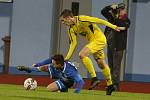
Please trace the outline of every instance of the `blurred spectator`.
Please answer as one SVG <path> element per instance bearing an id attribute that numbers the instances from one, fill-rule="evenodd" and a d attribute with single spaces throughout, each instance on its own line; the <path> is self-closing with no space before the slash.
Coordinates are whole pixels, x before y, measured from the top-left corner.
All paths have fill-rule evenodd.
<path id="1" fill-rule="evenodd" d="M 114 85 L 115 86 L 117 91 L 119 91 L 120 74 L 120 72 L 121 64 L 124 52 L 126 48 L 127 38 L 127 29 L 129 28 L 130 22 L 129 18 L 128 17 L 126 12 L 126 8 L 124 3 L 119 3 L 121 4 L 115 4 L 104 7 L 101 11 L 102 15 L 111 23 L 121 27 L 126 27 L 119 32 L 111 29 L 112 28 L 106 27 L 105 30 L 104 34 L 106 35 L 108 47 L 107 45 L 107 49 L 108 63 L 109 65 L 111 70 L 112 78 Z"/>

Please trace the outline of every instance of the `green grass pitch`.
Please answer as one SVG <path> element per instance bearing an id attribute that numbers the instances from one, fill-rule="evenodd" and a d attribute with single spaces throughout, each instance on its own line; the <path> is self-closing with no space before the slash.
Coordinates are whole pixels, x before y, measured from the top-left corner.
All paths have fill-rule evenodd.
<path id="1" fill-rule="evenodd" d="M 105 95 L 105 91 L 91 90 L 92 91 L 86 90 L 82 90 L 80 94 L 77 94 L 73 93 L 73 89 L 70 89 L 68 93 L 49 92 L 48 92 L 45 87 L 42 87 L 38 86 L 35 91 L 28 91 L 24 89 L 23 85 L 16 85 L 0 84 L 0 100 L 150 100 L 150 94 L 135 93 L 119 92 L 112 92 L 114 93 L 110 96 Z"/>

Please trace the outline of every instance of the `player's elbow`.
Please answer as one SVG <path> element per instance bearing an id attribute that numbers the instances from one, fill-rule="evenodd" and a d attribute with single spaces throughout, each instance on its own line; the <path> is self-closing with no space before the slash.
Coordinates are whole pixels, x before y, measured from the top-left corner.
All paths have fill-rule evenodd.
<path id="1" fill-rule="evenodd" d="M 82 52 L 79 53 L 79 58 L 82 59 L 86 57 L 88 55 L 86 53 Z"/>

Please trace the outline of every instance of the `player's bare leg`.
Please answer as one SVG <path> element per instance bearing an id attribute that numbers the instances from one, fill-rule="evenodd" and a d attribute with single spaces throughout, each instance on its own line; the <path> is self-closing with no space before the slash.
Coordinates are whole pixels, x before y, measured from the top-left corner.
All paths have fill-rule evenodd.
<path id="1" fill-rule="evenodd" d="M 54 82 L 50 84 L 47 86 L 48 91 L 53 92 L 55 92 L 59 90 L 58 86 L 57 86 L 56 82 Z"/>

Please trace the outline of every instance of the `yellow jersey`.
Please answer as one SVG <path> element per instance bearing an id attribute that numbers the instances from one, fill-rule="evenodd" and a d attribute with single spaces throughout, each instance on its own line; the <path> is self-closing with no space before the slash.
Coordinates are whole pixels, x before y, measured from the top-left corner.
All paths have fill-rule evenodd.
<path id="1" fill-rule="evenodd" d="M 93 17 L 82 15 L 78 16 L 75 16 L 76 21 L 75 24 L 69 26 L 68 33 L 70 40 L 70 48 L 68 53 L 65 59 L 68 60 L 69 60 L 77 44 L 77 35 L 81 35 L 85 37 L 89 42 L 96 40 L 101 40 L 98 42 L 101 42 L 106 41 L 104 34 L 97 25 L 98 24 L 102 24 L 107 26 L 113 29 L 116 29 L 117 26 L 110 23 L 109 22 L 102 19 L 101 19 L 94 17 Z"/>

